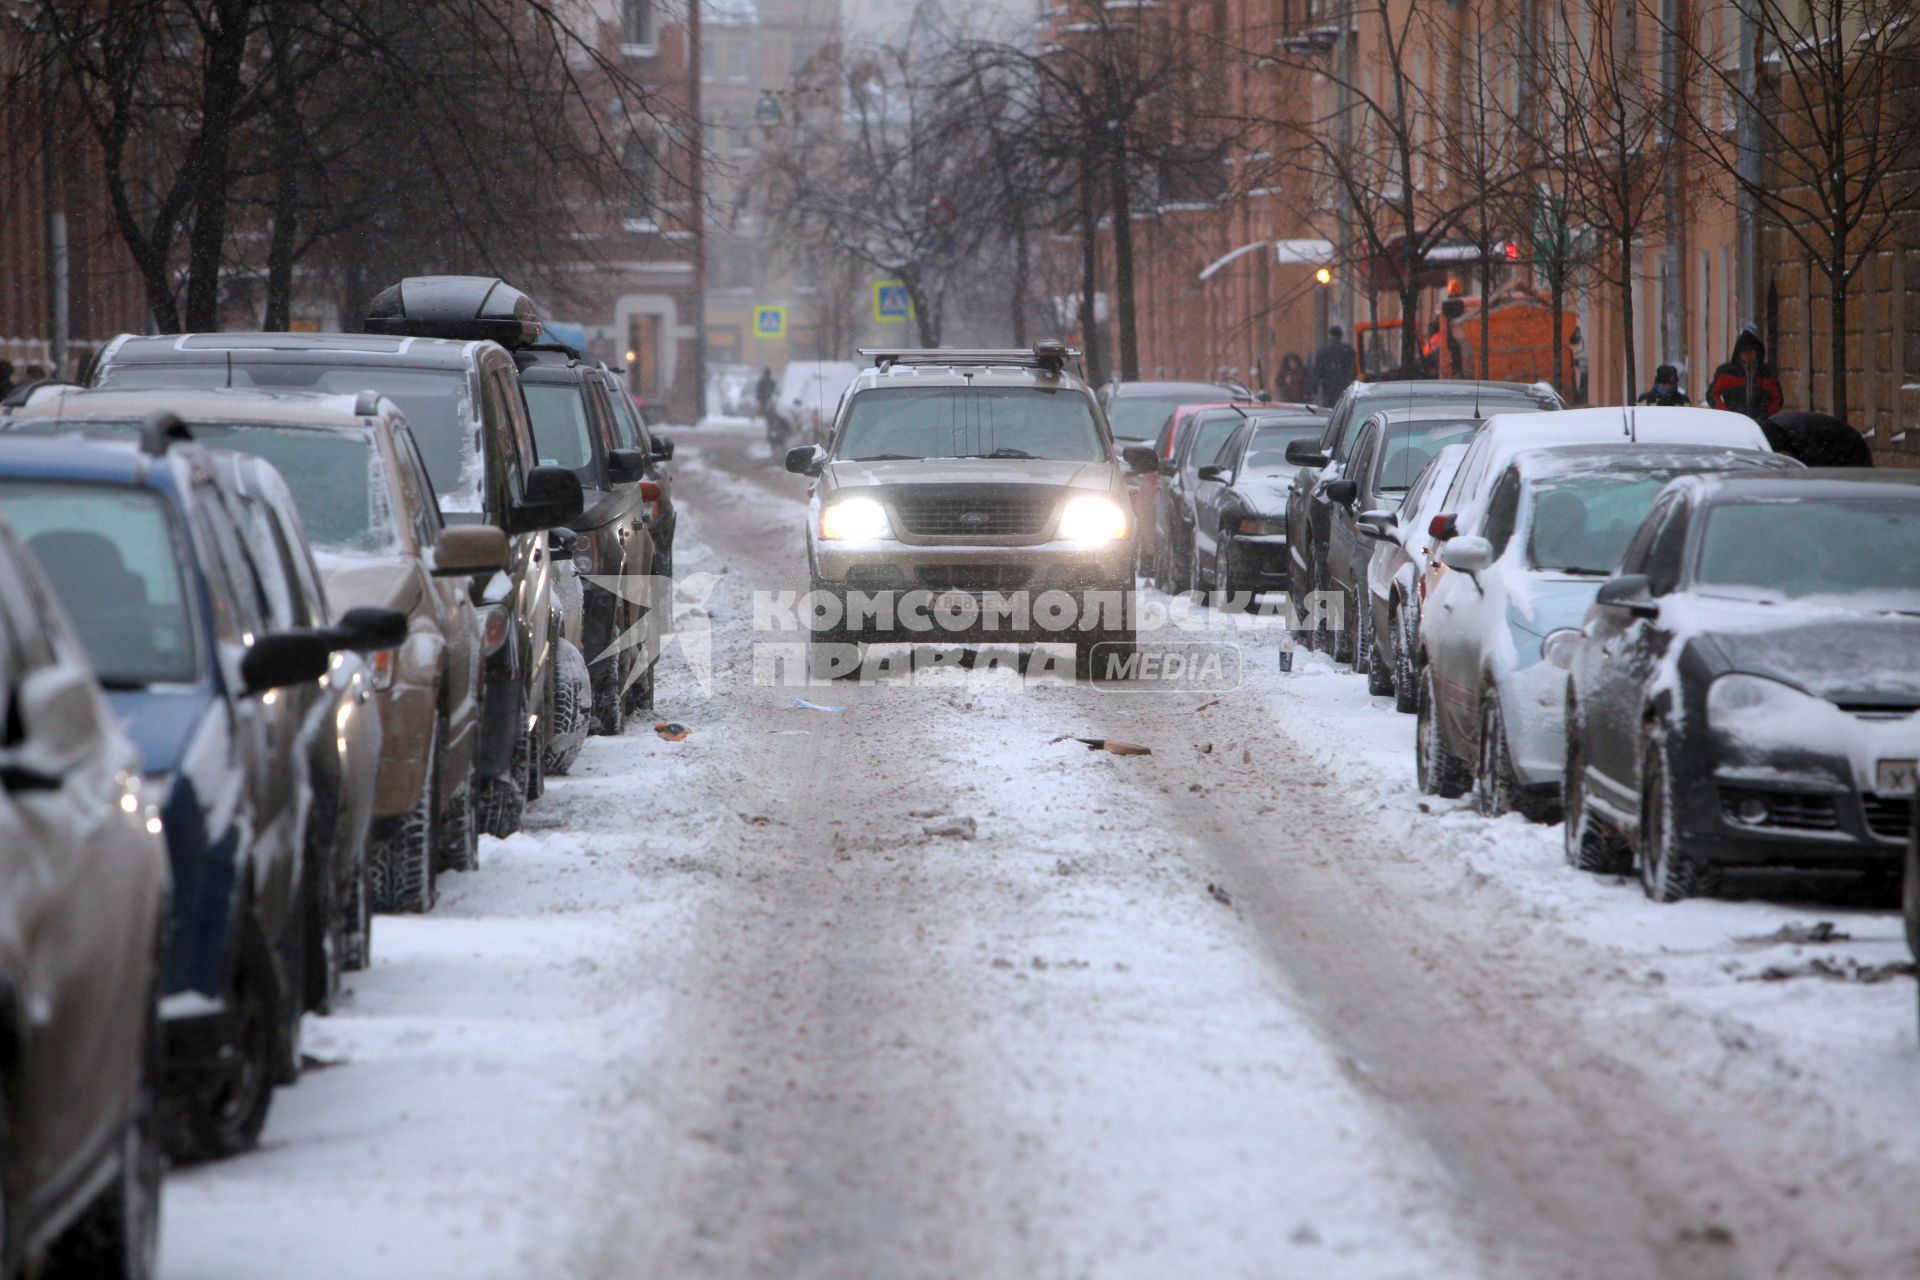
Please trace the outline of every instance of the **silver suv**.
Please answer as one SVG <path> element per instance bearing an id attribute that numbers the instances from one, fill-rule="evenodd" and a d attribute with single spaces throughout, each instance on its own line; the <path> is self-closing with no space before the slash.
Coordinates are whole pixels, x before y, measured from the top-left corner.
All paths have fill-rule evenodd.
<path id="1" fill-rule="evenodd" d="M 813 477 L 807 551 L 816 600 L 827 604 L 813 615 L 816 665 L 842 675 L 857 665 L 857 642 L 1075 644 L 1078 676 L 1114 676 L 1130 669 L 1135 635 L 1133 600 L 1134 529 L 1124 477 L 1158 465 L 1151 446 L 1118 450 L 1092 392 L 1065 367 L 1079 353 L 1054 342 L 1025 350 L 882 350 L 861 352 L 873 362 L 843 394 L 828 444 L 796 447 L 786 455 L 787 470 Z"/>

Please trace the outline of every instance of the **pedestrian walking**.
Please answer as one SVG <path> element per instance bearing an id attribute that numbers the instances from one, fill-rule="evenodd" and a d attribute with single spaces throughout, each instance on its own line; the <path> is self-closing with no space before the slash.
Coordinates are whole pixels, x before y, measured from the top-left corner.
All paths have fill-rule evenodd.
<path id="1" fill-rule="evenodd" d="M 1281 359 L 1278 376 L 1280 401 L 1291 403 L 1305 403 L 1312 394 L 1308 370 L 1305 362 L 1298 353 L 1288 352 Z"/>
<path id="2" fill-rule="evenodd" d="M 1709 407 L 1742 413 L 1762 423 L 1780 411 L 1784 403 L 1784 394 L 1777 376 L 1765 360 L 1766 346 L 1752 327 L 1748 327 L 1736 338 L 1731 358 L 1717 369 L 1707 391 L 1706 400 Z"/>
<path id="3" fill-rule="evenodd" d="M 14 376 L 14 366 L 11 361 L 0 360 L 0 398 L 4 398 L 13 388 L 15 384 Z"/>
<path id="4" fill-rule="evenodd" d="M 1675 365 L 1663 364 L 1656 368 L 1653 386 L 1637 398 L 1637 404 L 1655 406 L 1682 406 L 1692 404 L 1689 398 L 1679 386 L 1679 376 Z"/>
<path id="5" fill-rule="evenodd" d="M 1344 342 L 1344 330 L 1338 325 L 1328 327 L 1328 340 L 1315 354 L 1312 372 L 1312 382 L 1323 406 L 1331 407 L 1355 380 L 1357 372 L 1354 351 Z"/>
<path id="6" fill-rule="evenodd" d="M 1568 348 L 1574 375 L 1576 403 L 1585 404 L 1588 400 L 1588 356 L 1586 340 L 1577 324 L 1568 339 Z"/>

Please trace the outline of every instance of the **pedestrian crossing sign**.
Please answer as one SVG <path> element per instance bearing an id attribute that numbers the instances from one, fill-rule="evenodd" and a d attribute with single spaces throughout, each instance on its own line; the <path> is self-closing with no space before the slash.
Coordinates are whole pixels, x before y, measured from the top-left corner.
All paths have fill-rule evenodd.
<path id="1" fill-rule="evenodd" d="M 754 335 L 761 339 L 784 339 L 787 335 L 787 309 L 782 306 L 764 306 L 755 308 L 754 317 Z"/>
<path id="2" fill-rule="evenodd" d="M 905 324 L 913 317 L 914 310 L 909 292 L 904 282 L 896 280 L 876 281 L 873 287 L 873 319 L 876 324 Z"/>

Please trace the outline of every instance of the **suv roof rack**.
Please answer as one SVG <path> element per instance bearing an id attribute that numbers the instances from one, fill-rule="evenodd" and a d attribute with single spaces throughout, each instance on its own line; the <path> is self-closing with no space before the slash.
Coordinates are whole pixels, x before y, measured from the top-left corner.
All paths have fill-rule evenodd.
<path id="1" fill-rule="evenodd" d="M 1057 341 L 1041 341 L 1028 348 L 993 349 L 983 348 L 862 348 L 859 354 L 872 360 L 874 367 L 882 370 L 898 365 L 1005 365 L 1038 368 L 1057 373 L 1063 368 L 1068 360 L 1079 358 L 1082 352 Z"/>
<path id="2" fill-rule="evenodd" d="M 570 344 L 554 340 L 545 340 L 526 344 L 516 349 L 520 351 L 554 353 L 566 355 L 574 362 L 585 363 L 587 359 L 580 350 Z"/>

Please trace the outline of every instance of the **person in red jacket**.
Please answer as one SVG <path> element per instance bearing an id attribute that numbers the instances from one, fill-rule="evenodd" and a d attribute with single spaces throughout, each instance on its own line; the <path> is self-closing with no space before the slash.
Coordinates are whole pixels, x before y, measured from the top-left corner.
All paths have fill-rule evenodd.
<path id="1" fill-rule="evenodd" d="M 1734 343 L 1732 358 L 1717 369 L 1707 391 L 1707 402 L 1710 407 L 1746 414 L 1758 421 L 1764 421 L 1783 408 L 1784 396 L 1779 379 L 1765 360 L 1765 345 L 1752 329 L 1748 328 L 1741 333 Z"/>

